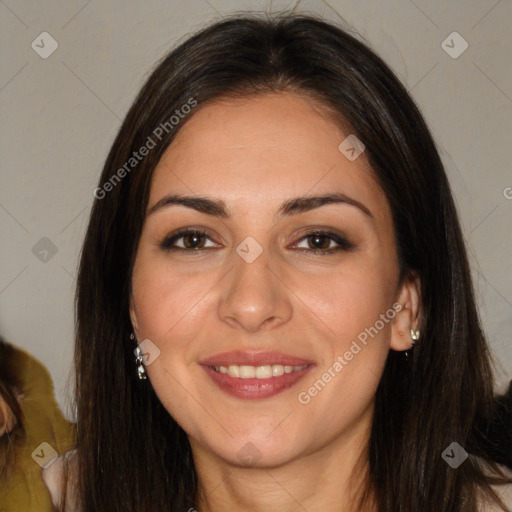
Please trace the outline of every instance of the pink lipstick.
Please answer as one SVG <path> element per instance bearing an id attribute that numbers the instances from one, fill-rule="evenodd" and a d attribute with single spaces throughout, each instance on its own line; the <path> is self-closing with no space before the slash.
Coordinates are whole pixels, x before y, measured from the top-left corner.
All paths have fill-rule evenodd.
<path id="1" fill-rule="evenodd" d="M 305 376 L 315 365 L 313 361 L 276 352 L 248 352 L 236 351 L 218 354 L 201 361 L 200 364 L 206 373 L 221 390 L 235 397 L 246 399 L 262 399 L 271 397 L 293 386 Z"/>

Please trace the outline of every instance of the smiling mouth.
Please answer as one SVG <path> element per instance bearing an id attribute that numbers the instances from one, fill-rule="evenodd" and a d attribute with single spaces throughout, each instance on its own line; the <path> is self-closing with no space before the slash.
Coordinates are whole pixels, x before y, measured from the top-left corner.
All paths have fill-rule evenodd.
<path id="1" fill-rule="evenodd" d="M 217 388 L 227 394 L 240 399 L 249 400 L 267 399 L 275 396 L 293 387 L 300 381 L 314 368 L 315 364 L 305 364 L 298 366 L 293 366 L 276 364 L 255 366 L 243 365 L 231 365 L 227 366 L 211 365 L 200 365 Z"/>
<path id="2" fill-rule="evenodd" d="M 289 374 L 299 372 L 307 368 L 308 364 L 295 366 L 276 364 L 272 365 L 262 365 L 258 366 L 240 365 L 218 366 L 210 366 L 208 367 L 220 374 L 226 374 L 231 377 L 242 379 L 252 379 L 256 378 L 261 380 L 279 377 L 285 374 Z"/>

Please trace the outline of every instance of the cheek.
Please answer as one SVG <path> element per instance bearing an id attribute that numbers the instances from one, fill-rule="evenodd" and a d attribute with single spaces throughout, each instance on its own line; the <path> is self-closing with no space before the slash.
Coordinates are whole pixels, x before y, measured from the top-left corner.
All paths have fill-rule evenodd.
<path id="1" fill-rule="evenodd" d="M 383 284 L 375 280 L 377 276 L 368 273 L 341 277 L 331 281 L 331 288 L 328 295 L 328 300 L 319 292 L 316 297 L 318 303 L 323 300 L 323 318 L 331 331 L 328 336 L 322 337 L 317 345 L 321 361 L 313 375 L 302 383 L 297 391 L 297 399 L 300 404 L 299 409 L 306 417 L 317 416 L 322 418 L 321 432 L 325 439 L 334 438 L 341 431 L 348 429 L 366 413 L 373 402 L 389 351 L 389 339 L 394 311 L 392 307 L 392 296 Z M 311 422 L 311 428 L 308 432 L 314 445 L 320 427 Z"/>
<path id="2" fill-rule="evenodd" d="M 394 299 L 395 281 L 395 272 L 388 263 L 379 264 L 361 261 L 346 267 L 325 277 L 321 282 L 315 277 L 315 283 L 305 284 L 300 296 L 305 297 L 304 302 L 321 318 L 329 329 L 330 337 L 333 341 L 336 349 L 341 349 L 359 334 L 374 325 L 379 319 L 381 314 L 385 314 L 391 307 Z M 390 323 L 385 323 L 384 327 L 379 323 L 379 329 L 385 333 L 389 331 Z"/>
<path id="3" fill-rule="evenodd" d="M 198 369 L 194 352 L 194 340 L 200 339 L 201 332 L 204 328 L 204 323 L 199 318 L 209 306 L 207 293 L 214 283 L 209 283 L 209 276 L 200 276 L 180 275 L 177 271 L 173 272 L 165 262 L 141 258 L 134 269 L 133 282 L 134 301 L 137 313 L 140 340 L 149 339 L 159 348 L 159 354 L 153 364 L 147 366 L 146 370 L 152 386 L 159 399 L 172 416 L 183 426 L 182 420 L 190 416 L 201 416 L 201 411 L 197 410 L 198 404 L 191 398 L 201 395 L 196 387 L 196 373 Z"/>
<path id="4" fill-rule="evenodd" d="M 204 275 L 194 277 L 189 274 L 185 275 L 178 272 L 163 261 L 153 258 L 141 257 L 134 270 L 133 281 L 133 291 L 140 337 L 148 338 L 160 343 L 164 343 L 166 339 L 185 325 L 189 328 L 198 312 L 201 308 L 198 302 L 204 303 L 207 299 L 207 292 L 214 284 L 213 280 Z"/>
<path id="5" fill-rule="evenodd" d="M 307 304 L 314 304 L 313 308 L 329 329 L 327 335 L 318 340 L 319 353 L 322 354 L 321 363 L 313 376 L 300 387 L 302 404 L 311 399 L 311 408 L 319 412 L 327 408 L 331 411 L 329 419 L 333 429 L 341 423 L 357 417 L 368 407 L 372 400 L 382 374 L 388 353 L 392 321 L 395 315 L 393 307 L 396 271 L 393 265 L 393 259 L 378 261 L 362 258 L 324 280 L 325 288 L 306 286 L 303 291 L 308 294 Z"/>

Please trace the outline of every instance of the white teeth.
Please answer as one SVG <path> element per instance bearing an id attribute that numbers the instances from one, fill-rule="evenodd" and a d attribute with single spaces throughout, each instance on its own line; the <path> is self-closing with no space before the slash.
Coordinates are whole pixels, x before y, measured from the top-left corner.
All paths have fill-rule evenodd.
<path id="1" fill-rule="evenodd" d="M 232 377 L 240 377 L 240 367 L 238 366 L 229 366 L 228 369 L 228 375 Z"/>
<path id="2" fill-rule="evenodd" d="M 266 366 L 261 366 L 257 367 L 256 372 L 256 377 L 259 379 L 264 379 L 272 377 L 272 366 L 268 365 L 264 365 Z"/>
<path id="3" fill-rule="evenodd" d="M 255 367 L 251 366 L 240 366 L 240 373 L 239 371 L 240 378 L 244 379 L 251 378 L 255 378 L 256 374 L 256 370 Z"/>
<path id="4" fill-rule="evenodd" d="M 309 365 L 295 366 L 284 366 L 278 364 L 274 365 L 251 366 L 245 365 L 238 366 L 236 365 L 224 366 L 217 366 L 211 367 L 223 374 L 227 374 L 231 377 L 246 379 L 254 378 L 261 379 L 265 379 L 282 376 L 282 375 L 300 371 L 306 368 Z"/>
<path id="5" fill-rule="evenodd" d="M 272 368 L 272 375 L 275 377 L 280 376 L 284 374 L 284 366 L 282 365 L 273 365 Z"/>

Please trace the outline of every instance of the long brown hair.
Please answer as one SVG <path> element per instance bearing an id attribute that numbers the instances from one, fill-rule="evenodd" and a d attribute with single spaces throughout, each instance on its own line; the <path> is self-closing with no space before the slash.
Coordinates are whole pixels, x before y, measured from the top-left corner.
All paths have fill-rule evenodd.
<path id="1" fill-rule="evenodd" d="M 194 108 L 174 126 L 168 119 L 185 105 L 197 102 L 196 110 L 216 99 L 288 90 L 320 101 L 364 143 L 372 169 L 391 206 L 402 275 L 415 271 L 421 280 L 422 340 L 406 362 L 402 353 L 391 351 L 375 398 L 376 406 L 369 446 L 371 482 L 380 512 L 476 512 L 478 491 L 491 493 L 485 471 L 500 472 L 480 448 L 482 434 L 477 427 L 489 413 L 493 393 L 490 355 L 478 317 L 463 238 L 449 184 L 434 142 L 422 116 L 408 92 L 386 64 L 362 42 L 346 30 L 311 15 L 286 14 L 275 16 L 238 15 L 214 24 L 188 38 L 161 61 L 145 83 L 122 124 L 108 156 L 98 186 L 81 255 L 76 295 L 76 377 L 80 495 L 87 512 L 183 511 L 197 505 L 197 478 L 187 436 L 158 400 L 149 383 L 137 381 L 130 333 L 129 302 L 132 269 L 147 205 L 152 174 L 165 149 L 194 112 Z M 454 441 L 472 455 L 455 471 L 442 459 L 442 452 Z M 137 164 L 129 159 L 150 139 L 156 144 Z"/>

